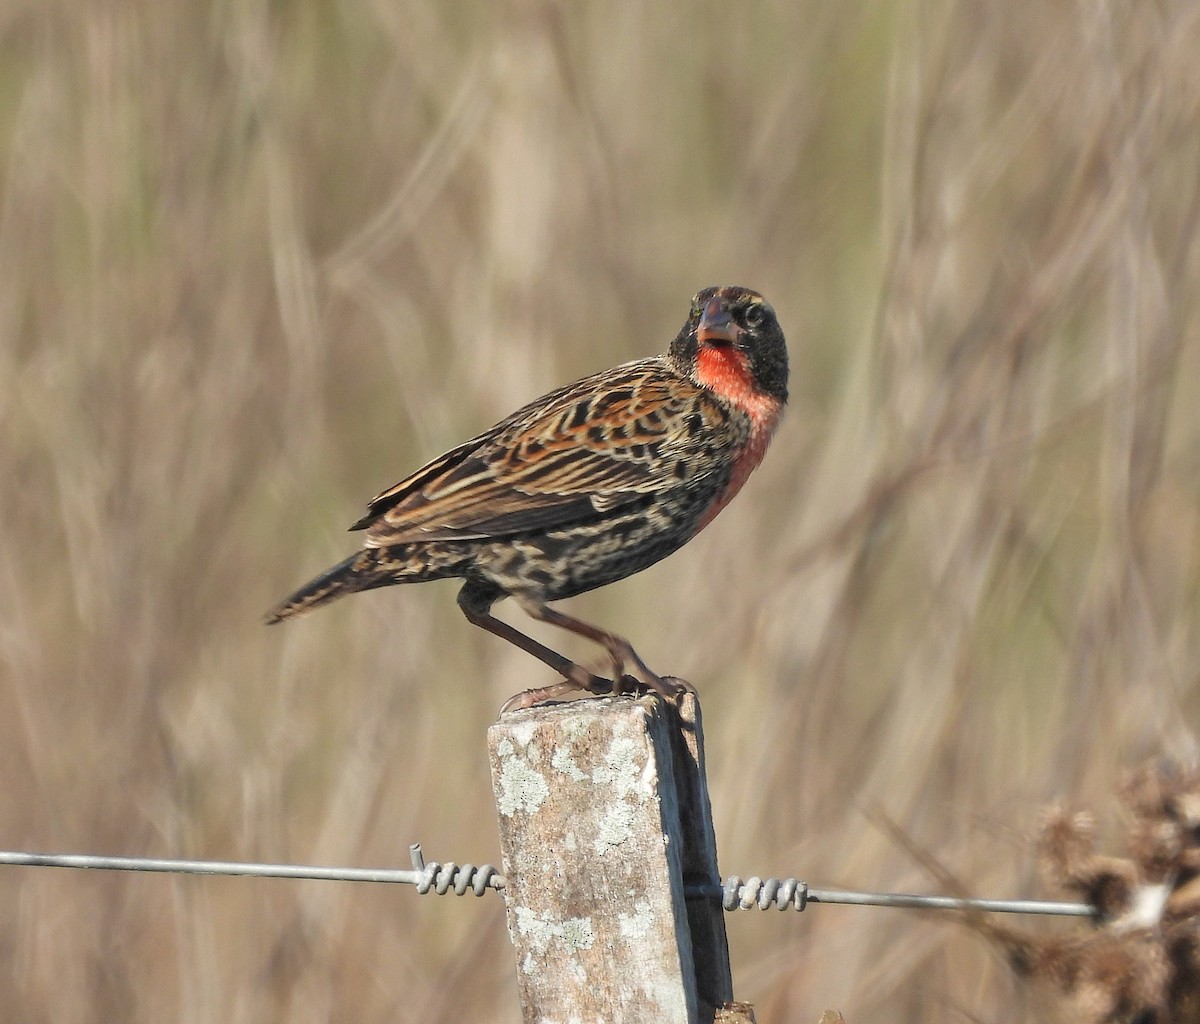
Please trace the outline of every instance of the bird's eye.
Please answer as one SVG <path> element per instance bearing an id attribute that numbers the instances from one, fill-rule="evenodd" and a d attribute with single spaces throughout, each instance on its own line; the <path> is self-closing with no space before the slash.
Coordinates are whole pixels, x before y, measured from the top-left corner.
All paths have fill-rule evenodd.
<path id="1" fill-rule="evenodd" d="M 765 315 L 762 305 L 756 303 L 746 308 L 743 315 L 743 319 L 748 327 L 753 328 L 759 327 L 763 322 Z"/>

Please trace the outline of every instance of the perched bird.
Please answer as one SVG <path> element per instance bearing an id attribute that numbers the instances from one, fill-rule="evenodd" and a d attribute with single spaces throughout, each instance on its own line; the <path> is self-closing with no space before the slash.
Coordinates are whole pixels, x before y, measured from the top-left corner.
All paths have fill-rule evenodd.
<path id="1" fill-rule="evenodd" d="M 741 287 L 709 287 L 695 295 L 686 321 L 665 355 L 625 363 L 554 390 L 434 460 L 373 499 L 351 530 L 366 529 L 363 549 L 300 588 L 267 615 L 273 624 L 358 590 L 451 577 L 464 579 L 457 601 L 468 620 L 523 649 L 562 675 L 565 682 L 514 699 L 524 704 L 574 688 L 620 693 L 628 666 L 635 666 L 644 684 L 668 697 L 678 693 L 681 684 L 651 672 L 626 639 L 549 607 L 548 602 L 577 595 L 639 572 L 678 549 L 706 526 L 735 495 L 764 456 L 787 399 L 788 361 L 785 340 L 773 309 L 757 292 Z M 492 605 L 510 596 L 531 616 L 592 640 L 606 648 L 615 672 L 612 681 L 599 677 L 491 615 Z"/>

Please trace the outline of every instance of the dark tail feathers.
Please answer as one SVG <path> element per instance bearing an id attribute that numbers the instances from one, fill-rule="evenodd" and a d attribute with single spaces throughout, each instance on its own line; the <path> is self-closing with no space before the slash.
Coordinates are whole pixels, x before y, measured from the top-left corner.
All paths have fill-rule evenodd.
<path id="1" fill-rule="evenodd" d="M 378 549 L 365 548 L 310 581 L 270 611 L 265 618 L 266 624 L 274 624 L 308 611 L 351 593 L 387 585 L 396 581 L 394 566 L 385 571 L 379 566 Z"/>

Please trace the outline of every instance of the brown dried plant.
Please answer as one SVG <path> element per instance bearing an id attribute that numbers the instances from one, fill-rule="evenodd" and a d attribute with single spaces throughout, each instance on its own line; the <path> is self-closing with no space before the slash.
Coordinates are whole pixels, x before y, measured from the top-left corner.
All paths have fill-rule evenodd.
<path id="1" fill-rule="evenodd" d="M 1040 868 L 1048 884 L 1096 906 L 1094 928 L 1082 936 L 1035 937 L 1017 930 L 974 921 L 972 925 L 1000 944 L 1017 972 L 1052 993 L 1066 1019 L 1084 1024 L 1160 1024 L 1200 1020 L 1200 769 L 1155 763 L 1132 772 L 1119 791 L 1129 813 L 1124 856 L 1098 853 L 1095 817 L 1086 811 L 1072 813 L 1059 803 L 1043 812 L 1038 843 Z"/>

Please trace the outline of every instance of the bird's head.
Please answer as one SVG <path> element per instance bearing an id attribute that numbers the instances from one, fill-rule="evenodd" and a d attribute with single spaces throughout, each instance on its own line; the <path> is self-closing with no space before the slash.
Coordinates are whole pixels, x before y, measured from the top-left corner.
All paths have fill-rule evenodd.
<path id="1" fill-rule="evenodd" d="M 785 340 L 773 308 L 758 292 L 734 285 L 701 289 L 693 299 L 688 318 L 670 348 L 669 356 L 681 372 L 736 405 L 744 406 L 751 401 L 772 400 L 781 406 L 787 399 L 788 359 Z"/>

